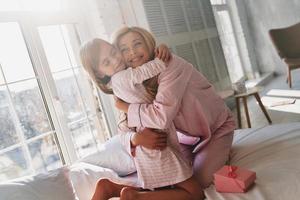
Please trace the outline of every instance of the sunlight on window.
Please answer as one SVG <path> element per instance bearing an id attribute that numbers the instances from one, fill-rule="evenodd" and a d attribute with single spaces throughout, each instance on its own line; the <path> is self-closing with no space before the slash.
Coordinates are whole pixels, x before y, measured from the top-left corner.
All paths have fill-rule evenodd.
<path id="1" fill-rule="evenodd" d="M 62 9 L 62 0 L 0 0 L 0 11 L 58 11 Z"/>
<path id="2" fill-rule="evenodd" d="M 1 66 L 7 82 L 17 81 L 17 80 L 35 77 L 30 58 L 28 54 L 27 49 L 20 28 L 19 24 L 15 22 L 11 22 L 7 23 L 0 23 L 0 58 Z"/>
<path id="3" fill-rule="evenodd" d="M 12 11 L 21 10 L 21 4 L 20 6 L 19 0 L 0 0 L 0 11 Z"/>
<path id="4" fill-rule="evenodd" d="M 53 137 L 53 135 L 48 135 L 43 138 L 34 141 L 29 144 L 29 148 L 30 154 L 32 158 L 32 162 L 34 169 L 38 172 L 44 172 L 55 169 L 61 166 L 62 166 L 62 164 L 59 156 L 57 147 Z"/>
<path id="5" fill-rule="evenodd" d="M 8 85 L 14 106 L 19 119 L 21 124 L 22 129 L 26 138 L 26 139 L 34 137 L 51 131 L 50 125 L 47 116 L 39 89 L 36 80 L 28 80 Z"/>
<path id="6" fill-rule="evenodd" d="M 211 4 L 214 5 L 221 5 L 226 4 L 226 0 L 210 0 Z"/>
<path id="7" fill-rule="evenodd" d="M 226 9 L 222 11 L 217 11 L 217 17 L 218 25 L 220 33 L 220 37 L 228 68 L 230 78 L 232 82 L 235 82 L 239 80 L 244 75 L 240 58 L 238 53 L 236 39 L 235 41 L 232 25 L 230 18 L 229 13 Z"/>
<path id="8" fill-rule="evenodd" d="M 67 50 L 65 46 L 65 40 L 67 40 L 63 37 L 62 32 L 61 26 L 57 25 L 52 25 L 54 26 L 50 26 L 40 27 L 38 29 L 39 33 L 44 47 L 48 62 L 52 72 L 55 72 L 70 68 L 71 68 L 71 65 L 69 57 Z"/>
<path id="9" fill-rule="evenodd" d="M 4 80 L 3 75 L 1 70 L 0 73 L 0 85 L 4 84 L 5 81 Z M 0 64 L 0 70 L 2 67 L 0 62 Z"/>
<path id="10" fill-rule="evenodd" d="M 31 172 L 26 161 L 23 149 L 20 147 L 4 153 L 0 153 L 0 182 L 3 181 L 27 175 Z"/>
<path id="11" fill-rule="evenodd" d="M 93 120 L 97 116 L 92 116 L 90 110 L 92 109 L 88 102 L 88 95 L 86 94 L 88 86 L 84 87 L 85 83 L 84 84 L 82 78 L 78 73 L 79 65 L 75 55 L 74 48 L 76 41 L 75 27 L 74 24 L 64 24 L 60 25 L 54 25 L 38 27 L 38 31 L 42 41 L 43 47 L 45 51 L 47 60 L 53 76 L 60 101 L 62 105 L 67 121 L 69 129 L 72 134 L 73 143 L 74 143 L 78 157 L 82 157 L 97 150 L 97 145 L 101 143 L 100 139 L 97 136 L 97 132 L 93 124 L 96 122 L 90 121 L 90 117 Z"/>
<path id="12" fill-rule="evenodd" d="M 0 146 L 0 150 L 1 150 L 17 143 L 20 141 L 17 135 L 16 129 L 14 123 L 10 107 L 9 106 L 8 94 L 6 88 L 2 86 L 1 88 L 0 86 L 0 128 L 1 126 L 0 133 L 0 142 L 1 140 Z"/>
<path id="13" fill-rule="evenodd" d="M 56 11 L 61 10 L 61 0 L 24 0 L 26 1 L 22 0 L 24 1 L 23 4 L 25 10 L 36 11 Z"/>
<path id="14" fill-rule="evenodd" d="M 75 28 L 70 26 L 73 26 L 69 24 L 70 25 L 65 25 L 61 26 L 61 32 L 64 39 L 65 45 L 65 49 L 66 47 L 69 57 L 70 61 L 73 67 L 78 67 L 79 65 L 79 64 L 75 57 L 70 38 L 70 31 Z M 68 26 L 69 28 L 69 29 L 67 28 Z"/>

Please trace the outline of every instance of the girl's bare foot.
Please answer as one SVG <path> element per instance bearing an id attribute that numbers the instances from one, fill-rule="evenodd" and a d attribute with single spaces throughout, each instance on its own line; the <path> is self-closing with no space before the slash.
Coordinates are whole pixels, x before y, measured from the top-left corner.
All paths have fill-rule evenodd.
<path id="1" fill-rule="evenodd" d="M 134 189 L 129 187 L 126 187 L 122 189 L 120 195 L 120 200 L 138 200 L 139 191 L 138 193 L 138 191 Z"/>

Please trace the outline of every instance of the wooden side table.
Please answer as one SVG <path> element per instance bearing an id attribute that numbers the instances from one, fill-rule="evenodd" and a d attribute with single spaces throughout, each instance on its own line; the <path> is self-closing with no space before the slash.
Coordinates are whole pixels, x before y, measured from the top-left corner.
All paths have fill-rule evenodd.
<path id="1" fill-rule="evenodd" d="M 249 114 L 247 103 L 247 98 L 252 95 L 254 95 L 260 107 L 263 112 L 269 123 L 269 124 L 273 124 L 272 123 L 271 119 L 262 103 L 258 91 L 259 93 L 260 89 L 259 87 L 254 87 L 252 88 L 247 90 L 245 93 L 237 94 L 234 96 L 235 98 L 237 110 L 238 126 L 240 129 L 241 127 L 241 118 L 240 103 L 240 99 L 244 100 L 243 101 L 244 107 L 245 110 L 248 127 L 251 128 L 251 124 Z"/>

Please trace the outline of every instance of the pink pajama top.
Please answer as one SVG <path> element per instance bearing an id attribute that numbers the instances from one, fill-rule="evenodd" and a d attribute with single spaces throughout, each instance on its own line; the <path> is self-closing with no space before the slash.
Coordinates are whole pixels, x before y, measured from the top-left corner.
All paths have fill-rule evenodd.
<path id="1" fill-rule="evenodd" d="M 159 129 L 164 129 L 174 123 L 177 130 L 186 135 L 200 137 L 202 141 L 194 148 L 193 152 L 195 153 L 208 143 L 218 128 L 222 126 L 227 119 L 231 117 L 231 113 L 222 99 L 218 96 L 213 87 L 203 75 L 199 72 L 189 63 L 183 59 L 173 54 L 166 70 L 161 72 L 158 78 L 159 85 L 157 94 L 154 101 L 152 103 L 130 104 L 128 112 L 128 126 L 138 126 L 151 127 Z M 222 127 L 222 131 L 218 131 L 218 135 L 215 137 L 220 137 L 226 134 L 231 134 L 235 128 L 235 124 L 233 122 L 230 126 Z M 130 135 L 133 133 L 127 133 L 124 137 L 124 144 L 130 149 Z"/>
<path id="2" fill-rule="evenodd" d="M 136 146 L 134 160 L 137 170 L 139 182 L 141 187 L 147 189 L 152 189 L 175 184 L 184 181 L 192 176 L 192 169 L 190 164 L 186 161 L 181 153 L 174 124 L 171 122 L 163 128 L 168 136 L 168 146 L 163 150 L 153 150 L 140 146 Z M 129 103 L 139 106 L 139 105 L 150 104 L 153 102 L 153 97 L 149 95 L 143 85 L 142 86 L 143 81 L 153 77 L 164 71 L 166 67 L 164 63 L 158 59 L 156 59 L 136 68 L 129 68 L 126 70 L 120 71 L 112 76 L 112 89 L 117 97 Z M 124 144 L 131 155 L 130 142 L 130 138 L 133 132 L 129 129 L 125 130 L 123 128 L 121 136 L 124 138 Z M 128 127 L 136 127 L 136 132 L 140 131 L 144 128 L 143 124 L 139 123 Z M 146 126 L 149 128 L 157 128 L 157 126 Z"/>

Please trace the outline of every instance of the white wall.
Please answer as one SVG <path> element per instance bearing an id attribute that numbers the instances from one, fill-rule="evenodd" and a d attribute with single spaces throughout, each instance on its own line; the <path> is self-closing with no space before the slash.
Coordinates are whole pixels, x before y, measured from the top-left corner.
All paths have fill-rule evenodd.
<path id="1" fill-rule="evenodd" d="M 268 31 L 273 28 L 280 28 L 289 26 L 296 23 L 300 22 L 300 0 L 238 0 L 245 4 L 248 25 L 251 36 L 253 39 L 254 52 L 257 58 L 258 68 L 261 72 L 265 72 L 274 71 L 279 74 L 286 73 L 286 67 L 282 60 L 281 61 L 272 43 L 268 34 Z"/>

